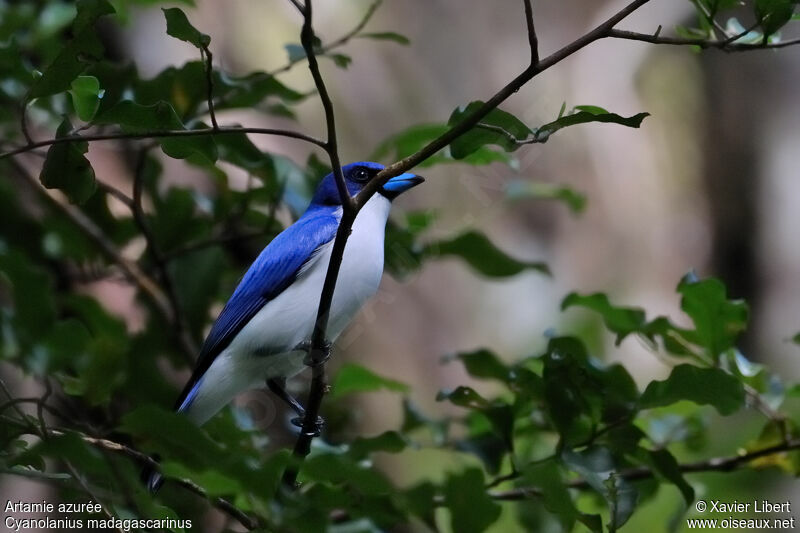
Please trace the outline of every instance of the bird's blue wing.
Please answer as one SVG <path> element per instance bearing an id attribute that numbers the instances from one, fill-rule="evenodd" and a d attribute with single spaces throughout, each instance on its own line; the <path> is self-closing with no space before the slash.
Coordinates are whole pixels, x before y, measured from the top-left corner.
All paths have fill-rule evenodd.
<path id="1" fill-rule="evenodd" d="M 260 254 L 245 274 L 231 297 L 215 322 L 202 347 L 192 376 L 186 385 L 176 404 L 179 409 L 190 395 L 194 387 L 215 359 L 250 320 L 265 304 L 276 297 L 294 281 L 304 264 L 312 258 L 321 246 L 331 241 L 336 235 L 339 219 L 332 211 L 321 209 L 307 213 L 291 226 L 279 234 Z"/>

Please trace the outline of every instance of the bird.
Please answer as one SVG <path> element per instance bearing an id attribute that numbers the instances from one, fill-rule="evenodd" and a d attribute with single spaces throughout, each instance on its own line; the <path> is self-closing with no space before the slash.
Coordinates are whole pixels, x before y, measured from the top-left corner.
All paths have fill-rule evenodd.
<path id="1" fill-rule="evenodd" d="M 280 233 L 264 248 L 247 270 L 212 326 L 202 345 L 192 373 L 173 408 L 197 425 L 203 425 L 240 393 L 266 383 L 271 391 L 285 401 L 302 417 L 304 412 L 302 405 L 284 390 L 285 381 L 302 370 L 315 323 L 324 281 L 330 260 L 333 244 L 343 213 L 342 201 L 334 174 L 330 173 L 321 180 L 305 212 L 295 222 Z M 385 229 L 392 201 L 402 193 L 423 182 L 424 178 L 409 172 L 388 179 L 357 213 L 344 252 L 331 305 L 326 333 L 326 342 L 333 343 L 363 305 L 377 290 L 383 273 Z M 341 167 L 347 193 L 355 197 L 385 166 L 372 162 L 355 162 Z M 150 492 L 156 492 L 164 481 L 157 469 L 150 467 L 143 471 L 142 478 Z"/>

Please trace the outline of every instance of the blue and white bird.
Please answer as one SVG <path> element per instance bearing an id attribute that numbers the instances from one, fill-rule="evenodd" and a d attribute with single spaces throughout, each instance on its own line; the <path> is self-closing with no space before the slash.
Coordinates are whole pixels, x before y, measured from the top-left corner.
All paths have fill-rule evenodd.
<path id="1" fill-rule="evenodd" d="M 267 383 L 271 389 L 301 413 L 303 408 L 283 390 L 284 380 L 303 370 L 306 352 L 303 347 L 311 337 L 334 241 L 343 211 L 340 195 L 333 174 L 328 174 L 320 183 L 306 211 L 297 221 L 274 238 L 251 265 L 213 325 L 201 349 L 194 371 L 178 399 L 175 408 L 199 426 L 206 422 L 240 393 Z M 329 316 L 327 338 L 331 342 L 335 341 L 364 303 L 376 292 L 383 272 L 385 227 L 393 198 L 425 180 L 414 174 L 403 174 L 388 180 L 356 215 L 344 253 Z M 342 168 L 349 195 L 355 196 L 384 166 L 376 163 L 356 162 Z M 162 482 L 160 474 L 150 470 L 144 474 L 148 488 L 156 491 Z"/>

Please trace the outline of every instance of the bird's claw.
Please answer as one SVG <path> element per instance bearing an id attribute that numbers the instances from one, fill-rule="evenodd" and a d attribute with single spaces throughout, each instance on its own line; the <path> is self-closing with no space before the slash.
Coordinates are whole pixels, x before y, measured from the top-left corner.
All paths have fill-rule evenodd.
<path id="1" fill-rule="evenodd" d="M 314 428 L 307 433 L 311 436 L 316 437 L 320 436 L 323 429 L 325 425 L 324 419 L 320 416 L 318 416 L 314 425 Z M 297 417 L 292 419 L 291 418 L 291 423 L 295 426 L 306 432 L 304 425 L 304 417 Z"/>
<path id="2" fill-rule="evenodd" d="M 321 365 L 327 362 L 330 357 L 332 344 L 326 340 L 320 349 L 316 350 L 312 347 L 310 342 L 306 341 L 307 345 L 306 349 L 307 353 L 304 359 L 304 363 L 305 365 L 313 368 Z"/>

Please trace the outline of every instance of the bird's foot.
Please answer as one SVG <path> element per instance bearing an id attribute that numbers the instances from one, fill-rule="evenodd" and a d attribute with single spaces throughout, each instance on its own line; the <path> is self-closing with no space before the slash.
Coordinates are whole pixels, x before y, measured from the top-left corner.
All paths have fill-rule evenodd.
<path id="1" fill-rule="evenodd" d="M 314 424 L 314 427 L 308 430 L 304 427 L 304 422 L 305 418 L 303 414 L 300 416 L 292 419 L 291 423 L 302 430 L 306 433 L 313 437 L 317 437 L 321 435 L 323 428 L 324 430 L 325 422 L 322 416 L 318 416 Z"/>
<path id="2" fill-rule="evenodd" d="M 304 364 L 312 368 L 317 367 L 327 362 L 330 357 L 332 345 L 329 341 L 325 340 L 322 347 L 316 350 L 309 344 L 306 349 L 307 353 L 304 359 Z"/>

